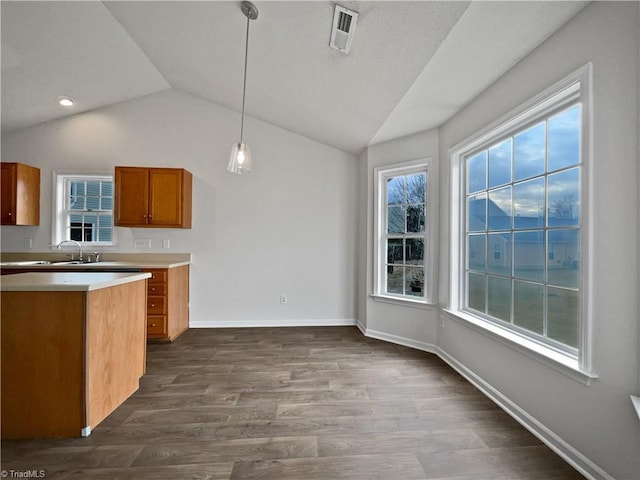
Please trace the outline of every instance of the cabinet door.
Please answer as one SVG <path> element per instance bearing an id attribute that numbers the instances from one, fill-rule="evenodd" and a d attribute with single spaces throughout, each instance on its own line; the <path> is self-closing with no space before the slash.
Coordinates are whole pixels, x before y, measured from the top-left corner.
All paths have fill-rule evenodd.
<path id="1" fill-rule="evenodd" d="M 15 225 L 16 213 L 15 204 L 17 179 L 16 175 L 17 173 L 16 164 L 11 164 L 3 163 L 1 166 L 1 188 L 0 192 L 1 200 L 1 218 L 0 222 L 4 225 Z"/>
<path id="2" fill-rule="evenodd" d="M 131 167 L 116 167 L 114 181 L 115 185 L 114 224 L 122 226 L 146 226 L 149 222 L 149 169 L 145 168 Z"/>
<path id="3" fill-rule="evenodd" d="M 26 165 L 18 163 L 16 172 L 15 211 L 15 225 L 39 225 L 40 211 L 40 169 Z"/>
<path id="4" fill-rule="evenodd" d="M 179 169 L 174 169 L 152 168 L 149 173 L 150 196 L 149 223 L 155 226 L 178 227 L 182 227 L 183 183 L 183 170 Z"/>
<path id="5" fill-rule="evenodd" d="M 2 162 L 1 173 L 1 217 L 0 222 L 4 225 L 39 225 L 40 211 L 40 169 L 25 164 L 9 162 Z"/>

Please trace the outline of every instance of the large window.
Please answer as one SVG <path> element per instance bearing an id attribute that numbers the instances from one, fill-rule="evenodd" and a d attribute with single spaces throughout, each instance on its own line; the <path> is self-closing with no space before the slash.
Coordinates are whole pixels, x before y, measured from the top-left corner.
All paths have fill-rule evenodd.
<path id="1" fill-rule="evenodd" d="M 452 306 L 454 310 L 487 322 L 550 350 L 578 360 L 581 367 L 585 367 L 584 347 L 586 343 L 587 328 L 585 259 L 587 246 L 586 223 L 587 216 L 586 185 L 588 146 L 588 86 L 589 68 L 584 68 L 455 150 L 452 154 L 456 211 L 454 264 L 455 272 L 452 282 Z"/>
<path id="2" fill-rule="evenodd" d="M 111 176 L 103 175 L 78 175 L 56 174 L 55 183 L 55 205 L 53 231 L 53 244 L 66 240 L 71 240 L 94 245 L 110 245 L 114 244 L 113 227 L 113 180 Z"/>
<path id="3" fill-rule="evenodd" d="M 377 181 L 376 194 L 377 215 L 376 262 L 376 295 L 398 299 L 425 302 L 429 300 L 428 292 L 430 284 L 428 272 L 429 249 L 429 228 L 428 167 L 425 160 L 376 170 Z"/>

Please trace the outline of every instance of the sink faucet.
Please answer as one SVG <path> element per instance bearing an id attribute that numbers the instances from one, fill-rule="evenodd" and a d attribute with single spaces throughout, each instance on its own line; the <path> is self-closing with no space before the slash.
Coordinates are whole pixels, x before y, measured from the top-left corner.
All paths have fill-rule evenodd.
<path id="1" fill-rule="evenodd" d="M 65 240 L 61 242 L 57 245 L 57 249 L 60 249 L 62 245 L 69 243 L 76 245 L 78 247 L 78 251 L 79 255 L 78 256 L 78 260 L 81 261 L 83 260 L 82 246 L 79 242 L 72 240 Z"/>

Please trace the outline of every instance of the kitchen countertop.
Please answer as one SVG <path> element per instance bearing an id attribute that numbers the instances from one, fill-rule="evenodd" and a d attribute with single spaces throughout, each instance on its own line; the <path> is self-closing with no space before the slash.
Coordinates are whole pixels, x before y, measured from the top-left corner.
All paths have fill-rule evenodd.
<path id="1" fill-rule="evenodd" d="M 141 280 L 152 277 L 150 273 L 123 273 L 101 272 L 30 272 L 3 276 L 0 285 L 0 291 L 92 291 Z"/>
<path id="2" fill-rule="evenodd" d="M 74 264 L 56 262 L 65 262 L 65 254 L 46 252 L 37 253 L 30 252 L 28 253 L 3 253 L 0 264 L 0 268 L 15 269 L 23 269 L 27 268 L 32 271 L 46 271 L 54 268 L 72 271 L 77 270 L 114 268 L 141 268 L 145 269 L 164 268 L 173 268 L 191 264 L 191 254 L 128 254 L 106 253 L 102 254 L 103 261 L 98 262 Z M 43 264 L 36 263 L 40 261 L 48 261 L 53 263 Z"/>
<path id="3" fill-rule="evenodd" d="M 101 269 L 113 267 L 117 267 L 150 269 L 173 268 L 191 264 L 187 261 L 178 262 L 172 261 L 150 261 L 146 262 L 124 261 L 104 261 L 88 263 L 67 263 L 63 262 L 59 263 L 40 264 L 27 261 L 17 261 L 13 262 L 0 262 L 0 268 L 27 268 L 31 270 L 46 271 L 53 268 L 58 269 L 63 269 L 71 271 L 81 269 Z"/>

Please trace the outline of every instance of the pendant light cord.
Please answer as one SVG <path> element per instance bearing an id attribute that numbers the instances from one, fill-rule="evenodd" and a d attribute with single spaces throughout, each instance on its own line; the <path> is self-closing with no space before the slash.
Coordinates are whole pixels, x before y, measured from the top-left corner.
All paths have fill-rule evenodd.
<path id="1" fill-rule="evenodd" d="M 242 109 L 241 124 L 241 128 L 240 143 L 243 143 L 243 130 L 244 126 L 245 104 L 246 87 L 247 71 L 248 54 L 249 36 L 249 32 L 250 18 L 251 17 L 247 16 L 246 40 L 245 47 L 245 54 L 244 71 L 243 86 Z"/>

